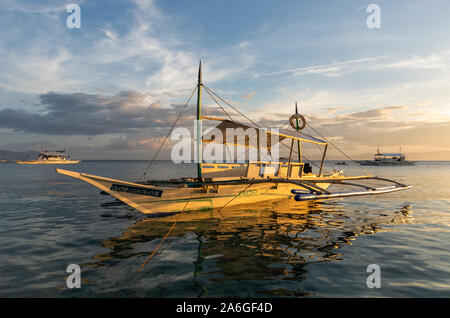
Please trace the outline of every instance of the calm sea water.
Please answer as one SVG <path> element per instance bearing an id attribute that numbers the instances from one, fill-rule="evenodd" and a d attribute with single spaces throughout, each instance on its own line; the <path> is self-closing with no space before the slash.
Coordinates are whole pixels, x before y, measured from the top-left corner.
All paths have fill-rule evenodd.
<path id="1" fill-rule="evenodd" d="M 126 206 L 100 206 L 113 198 L 100 195 L 98 190 L 83 182 L 56 174 L 54 166 L 26 166 L 9 163 L 0 163 L 0 297 L 216 297 L 229 296 L 244 297 L 301 296 L 324 297 L 450 297 L 450 162 L 421 162 L 411 167 L 365 167 L 371 174 L 390 177 L 414 186 L 411 190 L 383 195 L 335 200 L 318 203 L 303 203 L 287 200 L 256 205 L 227 208 L 221 211 L 194 212 L 182 215 L 158 254 L 132 279 L 134 274 L 158 245 L 174 222 L 175 216 L 163 218 L 150 218 Z M 85 161 L 77 165 L 63 167 L 67 169 L 133 181 L 141 175 L 148 163 L 141 161 Z M 194 166 L 159 161 L 153 165 L 151 177 L 164 178 L 194 175 Z M 67 289 L 66 284 L 68 264 L 80 264 L 82 283 L 81 289 Z M 369 289 L 366 284 L 368 264 L 378 264 L 381 269 L 381 289 Z M 350 175 L 362 174 L 359 166 L 335 166 Z"/>

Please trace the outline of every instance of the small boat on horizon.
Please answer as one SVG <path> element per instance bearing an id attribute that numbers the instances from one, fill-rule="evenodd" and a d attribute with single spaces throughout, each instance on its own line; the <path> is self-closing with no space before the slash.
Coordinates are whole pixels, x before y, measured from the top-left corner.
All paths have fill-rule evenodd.
<path id="1" fill-rule="evenodd" d="M 417 162 L 413 161 L 407 161 L 405 155 L 401 153 L 401 147 L 399 153 L 380 153 L 379 148 L 378 146 L 377 152 L 374 156 L 374 160 L 362 160 L 358 161 L 359 164 L 367 166 L 396 166 L 409 165 L 413 165 Z"/>
<path id="2" fill-rule="evenodd" d="M 32 160 L 16 160 L 15 162 L 19 164 L 75 164 L 80 162 L 82 160 L 72 160 L 68 159 L 71 157 L 65 154 L 65 150 L 61 150 L 53 151 L 42 150 L 39 154 L 36 159 Z"/>

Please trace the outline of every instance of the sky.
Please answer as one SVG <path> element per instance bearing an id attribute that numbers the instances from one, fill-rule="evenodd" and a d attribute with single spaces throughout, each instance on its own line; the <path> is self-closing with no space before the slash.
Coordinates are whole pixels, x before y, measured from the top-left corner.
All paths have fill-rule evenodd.
<path id="1" fill-rule="evenodd" d="M 67 1 L 20 1 L 4 0 L 0 7 L 0 149 L 15 151 L 39 150 L 41 146 L 68 150 L 73 159 L 151 159 L 196 85 L 198 64 L 201 59 L 204 84 L 254 120 L 270 127 L 279 127 L 287 122 L 297 103 L 308 124 L 305 132 L 314 134 L 310 127 L 320 132 L 351 157 L 369 160 L 378 147 L 385 152 L 397 152 L 400 148 L 411 160 L 450 160 L 450 34 L 450 1 L 307 1 L 291 0 L 201 1 L 197 0 Z M 67 6 L 73 3 L 80 6 L 80 28 L 69 28 Z M 193 125 L 195 97 L 178 124 L 187 127 Z M 366 9 L 372 4 L 379 5 L 379 28 L 370 28 L 367 21 L 374 12 Z M 215 103 L 204 94 L 204 110 L 207 115 L 219 113 Z M 345 159 L 337 151 L 330 149 L 329 159 Z M 169 142 L 160 159 L 168 159 Z"/>

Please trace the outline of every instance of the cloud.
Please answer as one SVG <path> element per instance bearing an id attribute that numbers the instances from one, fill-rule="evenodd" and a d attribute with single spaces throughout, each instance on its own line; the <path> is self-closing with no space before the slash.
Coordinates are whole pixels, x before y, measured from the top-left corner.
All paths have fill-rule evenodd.
<path id="1" fill-rule="evenodd" d="M 318 74 L 316 73 L 323 74 L 321 73 L 327 74 L 331 72 L 335 72 L 341 69 L 342 66 L 355 64 L 372 62 L 378 60 L 386 58 L 388 56 L 377 56 L 379 57 L 362 58 L 358 59 L 354 59 L 338 62 L 334 62 L 329 64 L 317 65 L 302 67 L 286 70 L 274 72 L 260 74 L 256 76 L 256 77 L 277 75 L 291 73 L 295 76 L 310 74 Z"/>
<path id="2" fill-rule="evenodd" d="M 204 58 L 205 80 L 208 84 L 224 79 L 229 80 L 245 71 L 255 63 L 256 55 L 250 54 L 247 45 L 239 44 L 224 45 L 219 49 L 200 48 L 191 39 L 187 39 L 174 27 L 170 17 L 162 12 L 153 1 L 136 0 L 119 4 L 123 9 L 119 24 L 103 18 L 93 21 L 89 13 L 99 8 L 93 3 L 87 3 L 82 6 L 82 19 L 87 19 L 80 30 L 71 30 L 65 27 L 66 5 L 53 1 L 43 4 L 34 4 L 27 2 L 12 2 L 12 10 L 7 11 L 0 21 L 2 41 L 0 45 L 0 67 L 2 71 L 0 75 L 0 88 L 6 91 L 33 94 L 40 94 L 46 91 L 82 92 L 97 93 L 102 90 L 149 90 L 167 99 L 184 96 L 195 84 L 199 59 Z M 11 32 L 5 31 L 7 26 L 17 20 L 23 21 L 20 26 Z M 56 15 L 57 19 L 51 18 L 42 12 Z"/>
<path id="3" fill-rule="evenodd" d="M 433 53 L 426 56 L 422 56 L 414 55 L 410 57 L 396 61 L 384 64 L 376 64 L 369 67 L 374 70 L 381 69 L 425 69 L 423 70 L 449 68 L 448 60 L 450 51 L 446 51 L 439 53 Z"/>
<path id="4" fill-rule="evenodd" d="M 450 65 L 450 50 L 444 50 L 430 54 L 425 56 L 415 55 L 408 57 L 379 56 L 366 58 L 354 59 L 326 64 L 308 66 L 273 72 L 258 74 L 256 77 L 270 76 L 286 74 L 290 74 L 293 76 L 301 76 L 315 74 L 326 76 L 338 77 L 360 71 L 366 70 L 373 71 L 402 69 L 403 70 L 430 70 L 435 69 L 439 70 L 448 69 Z"/>
<path id="5" fill-rule="evenodd" d="M 178 104 L 163 108 L 158 102 L 152 100 L 151 95 L 134 91 L 124 91 L 112 96 L 106 96 L 94 94 L 74 93 L 59 93 L 51 92 L 39 95 L 40 101 L 39 107 L 44 111 L 37 112 L 7 108 L 0 110 L 0 127 L 22 132 L 52 135 L 84 135 L 88 136 L 119 133 L 130 133 L 147 128 L 166 128 L 169 123 L 174 121 L 180 109 Z M 189 118 L 189 113 L 183 119 Z"/>
<path id="6" fill-rule="evenodd" d="M 374 121 L 385 120 L 391 118 L 392 113 L 398 110 L 403 110 L 407 108 L 406 106 L 389 106 L 387 107 L 379 108 L 362 111 L 348 114 L 340 115 L 335 118 L 341 121 L 352 121 L 357 120 L 366 122 L 369 121 Z"/>
<path id="7" fill-rule="evenodd" d="M 250 92 L 242 96 L 242 98 L 249 99 L 253 98 L 256 93 L 257 92 L 254 91 Z"/>
<path id="8" fill-rule="evenodd" d="M 20 11 L 31 14 L 43 14 L 47 16 L 53 18 L 57 18 L 60 12 L 66 9 L 68 3 L 62 2 L 59 0 L 55 0 L 47 1 L 47 3 L 32 1 L 8 0 L 4 0 L 2 6 L 8 10 L 12 11 L 13 10 Z M 75 3 L 79 4 L 83 3 L 83 1 L 79 0 Z"/>
<path id="9" fill-rule="evenodd" d="M 181 109 L 181 105 L 162 106 L 151 94 L 134 91 L 123 91 L 112 96 L 78 93 L 60 93 L 50 92 L 39 96 L 40 102 L 32 111 L 8 109 L 0 110 L 0 128 L 5 128 L 20 132 L 46 135 L 50 137 L 66 136 L 66 142 L 61 142 L 55 139 L 53 143 L 67 146 L 67 136 L 83 136 L 85 142 L 80 141 L 68 147 L 77 153 L 81 153 L 85 156 L 95 158 L 103 155 L 110 158 L 112 152 L 119 156 L 127 154 L 131 156 L 147 156 L 158 148 Z M 420 151 L 420 149 L 430 149 L 436 153 L 450 151 L 450 140 L 441 137 L 450 134 L 450 122 L 444 120 L 432 123 L 421 122 L 421 117 L 415 118 L 408 113 L 409 107 L 401 105 L 391 105 L 359 111 L 349 112 L 345 114 L 333 112 L 345 110 L 340 108 L 330 108 L 330 113 L 320 114 L 305 114 L 307 121 L 306 133 L 317 136 L 312 127 L 321 133 L 355 159 L 365 153 L 372 153 L 379 144 L 387 151 L 394 150 L 401 146 L 410 151 Z M 259 115 L 258 123 L 264 127 L 287 127 L 288 116 L 284 113 L 267 112 Z M 192 128 L 194 117 L 193 111 L 194 105 L 187 105 L 191 109 L 185 111 L 176 127 Z M 223 112 L 217 107 L 211 106 L 205 101 L 208 116 L 218 117 Z M 159 158 L 169 158 L 171 144 L 168 140 Z M 319 154 L 315 148 L 309 149 L 305 147 L 305 154 L 311 152 L 308 158 L 313 158 Z M 342 159 L 336 151 L 329 149 L 330 157 Z M 41 137 L 39 144 L 51 144 Z M 95 141 L 87 140 L 86 137 L 95 137 Z"/>
<path id="10" fill-rule="evenodd" d="M 444 118 L 439 122 L 424 122 L 417 118 L 411 120 L 408 112 L 411 107 L 400 105 L 373 108 L 363 111 L 350 112 L 346 114 L 328 114 L 320 115 L 306 114 L 307 125 L 304 132 L 320 138 L 312 128 L 318 131 L 329 140 L 330 140 L 347 154 L 356 159 L 367 157 L 367 153 L 372 153 L 379 144 L 387 151 L 397 151 L 400 146 L 409 152 L 415 152 L 415 156 L 421 159 L 428 158 L 419 152 L 428 149 L 432 150 L 436 158 L 444 159 L 446 153 L 450 153 L 450 140 L 441 137 L 450 134 L 450 122 Z M 266 127 L 280 127 L 286 124 L 288 116 L 282 113 L 265 113 L 260 119 L 259 123 Z M 333 147 L 329 147 L 329 158 L 344 159 Z M 320 158 L 320 154 L 314 147 L 305 151 L 310 154 L 308 158 Z"/>

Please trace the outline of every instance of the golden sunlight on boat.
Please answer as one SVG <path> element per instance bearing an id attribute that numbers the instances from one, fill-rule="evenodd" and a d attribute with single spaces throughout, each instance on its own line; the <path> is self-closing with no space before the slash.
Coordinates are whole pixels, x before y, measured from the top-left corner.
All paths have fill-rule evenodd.
<path id="1" fill-rule="evenodd" d="M 197 85 L 169 131 L 170 134 L 195 92 L 197 92 L 196 133 L 201 138 L 195 138 L 197 177 L 165 180 L 147 180 L 136 182 L 123 181 L 89 174 L 59 169 L 55 169 L 58 173 L 82 180 L 88 183 L 128 205 L 146 214 L 170 213 L 212 209 L 284 199 L 294 199 L 298 201 L 319 200 L 386 193 L 408 189 L 410 186 L 392 180 L 367 175 L 347 177 L 340 171 L 325 171 L 324 166 L 328 146 L 333 144 L 323 137 L 319 138 L 306 134 L 302 130 L 306 125 L 306 119 L 299 112 L 296 104 L 295 113 L 289 120 L 290 128 L 269 129 L 261 127 L 203 84 L 200 62 Z M 203 143 L 213 143 L 228 149 L 232 163 L 208 163 L 203 160 Z M 228 118 L 221 118 L 202 116 L 201 93 L 203 89 L 220 107 Z M 304 162 L 302 147 L 305 143 L 323 147 L 322 158 L 314 173 L 311 163 Z M 230 145 L 233 147 L 256 148 L 257 160 L 248 160 L 244 163 L 238 165 L 231 156 Z M 285 161 L 272 154 L 281 144 L 289 149 L 289 158 Z M 219 100 L 246 119 L 247 123 L 235 121 L 229 113 L 225 111 Z M 205 120 L 219 123 L 213 129 L 204 135 L 201 122 Z M 334 185 L 357 188 L 357 190 L 338 192 L 328 189 Z M 377 187 L 360 181 L 382 181 L 391 185 Z M 229 130 L 249 133 L 243 136 L 227 136 Z M 164 144 L 163 142 L 142 177 L 144 177 Z M 290 141 L 290 146 L 283 143 L 283 141 Z M 217 134 L 221 134 L 223 138 L 217 138 Z M 256 140 L 256 145 L 250 142 Z M 264 158 L 268 153 L 270 158 Z"/>

